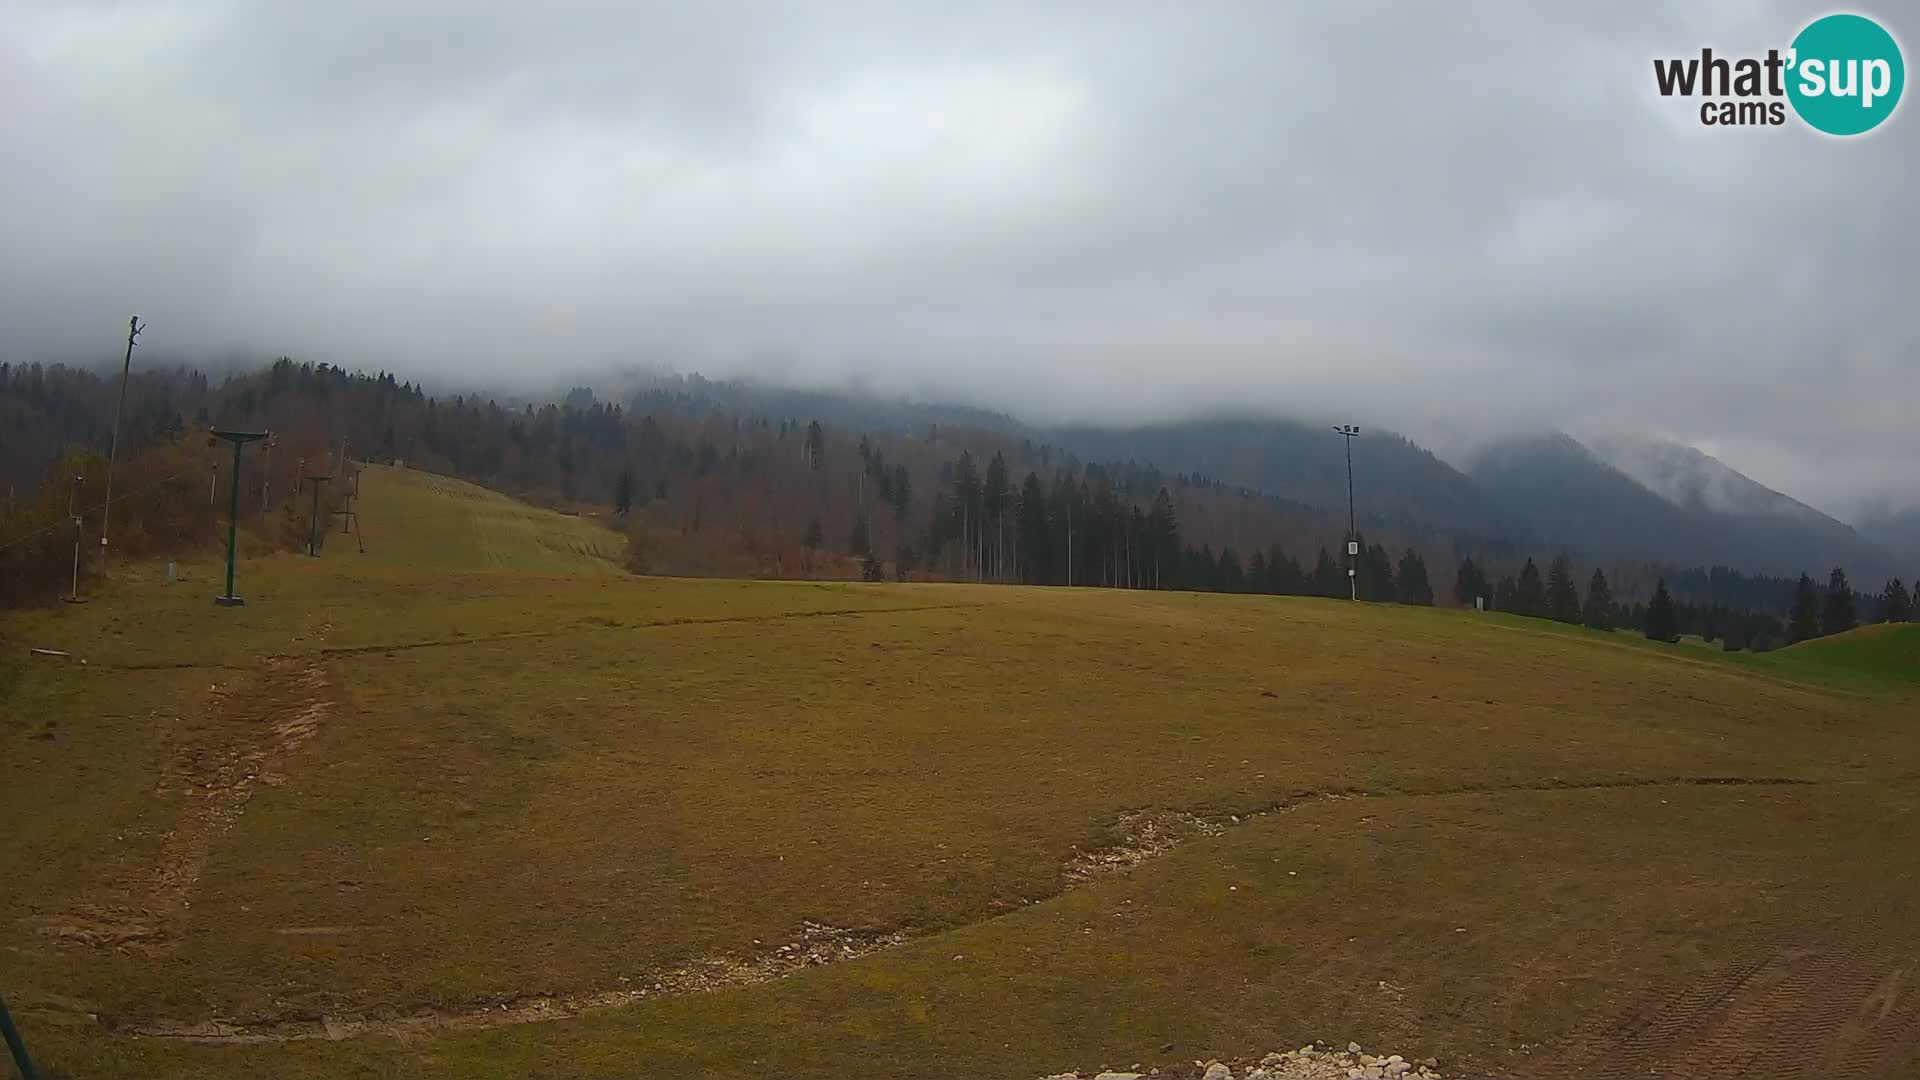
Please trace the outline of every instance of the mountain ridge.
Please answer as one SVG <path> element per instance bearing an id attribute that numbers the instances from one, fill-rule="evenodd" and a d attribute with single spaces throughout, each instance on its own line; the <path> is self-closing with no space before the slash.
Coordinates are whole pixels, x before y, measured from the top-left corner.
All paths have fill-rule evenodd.
<path id="1" fill-rule="evenodd" d="M 1578 437 L 1559 431 L 1514 435 L 1488 442 L 1456 464 L 1392 429 L 1368 428 L 1351 443 L 1353 515 L 1362 531 L 1390 529 L 1406 535 L 1450 539 L 1461 552 L 1568 549 L 1593 558 L 1626 558 L 1667 565 L 1721 565 L 1774 574 L 1816 574 L 1842 564 L 1864 579 L 1895 571 L 1896 561 L 1879 542 L 1787 494 L 1768 487 L 1696 448 L 1657 437 L 1614 432 Z M 1225 412 L 1177 421 L 1129 425 L 1072 424 L 1030 425 L 1008 413 L 839 390 L 793 390 L 743 381 L 708 380 L 696 375 L 630 379 L 626 398 L 632 406 L 701 408 L 703 401 L 886 431 L 954 424 L 1057 447 L 1088 461 L 1138 462 L 1243 488 L 1339 519 L 1348 512 L 1348 449 L 1332 427 L 1287 416 Z"/>
<path id="2" fill-rule="evenodd" d="M 1733 566 L 1774 575 L 1820 574 L 1837 564 L 1864 580 L 1892 572 L 1893 556 L 1849 526 L 1758 482 L 1695 448 L 1646 436 L 1608 435 L 1590 437 L 1597 448 L 1558 431 L 1499 440 L 1481 449 L 1467 471 L 1556 546 L 1593 553 L 1610 550 L 1655 562 Z"/>

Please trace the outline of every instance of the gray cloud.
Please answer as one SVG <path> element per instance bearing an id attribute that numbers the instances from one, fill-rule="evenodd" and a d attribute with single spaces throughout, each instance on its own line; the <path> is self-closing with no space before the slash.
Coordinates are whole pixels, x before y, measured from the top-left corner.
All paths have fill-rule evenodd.
<path id="1" fill-rule="evenodd" d="M 1703 129 L 1690 105 L 1653 92 L 1651 58 L 1781 46 L 1821 5 L 1263 3 L 384 4 L 64 3 L 0 11 L 1 198 L 10 218 L 0 257 L 0 349 L 15 355 L 91 350 L 137 309 L 156 348 L 278 351 L 345 364 L 498 381 L 635 363 L 964 398 L 1038 419 L 1148 419 L 1221 408 L 1330 411 L 1456 447 L 1502 426 L 1623 427 L 1692 441 L 1813 504 L 1845 514 L 1871 501 L 1920 502 L 1915 247 L 1913 106 L 1866 139 L 1829 141 L 1800 128 Z"/>

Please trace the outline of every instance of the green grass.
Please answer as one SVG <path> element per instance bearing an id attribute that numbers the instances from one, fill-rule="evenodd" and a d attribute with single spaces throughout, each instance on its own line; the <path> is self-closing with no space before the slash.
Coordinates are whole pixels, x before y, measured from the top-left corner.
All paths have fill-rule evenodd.
<path id="1" fill-rule="evenodd" d="M 1672 659 L 1757 674 L 1811 686 L 1898 696 L 1920 692 L 1920 623 L 1896 625 L 1876 624 L 1766 652 L 1728 652 L 1691 634 L 1672 645 L 1655 642 L 1629 630 L 1603 632 L 1548 621 L 1497 614 L 1476 616 L 1491 625 L 1520 632 L 1589 641 L 1595 644 L 1640 650 Z"/>
<path id="2" fill-rule="evenodd" d="M 1891 625 L 1882 624 L 1863 627 L 1847 633 L 1811 640 L 1774 653 L 1750 654 L 1743 659 L 1757 670 L 1768 670 L 1787 677 L 1872 689 L 1908 689 L 1920 686 L 1920 624 Z"/>
<path id="3" fill-rule="evenodd" d="M 600 522 L 534 508 L 487 489 L 453 478 L 372 464 L 362 473 L 358 508 L 370 547 L 365 560 L 375 565 L 402 567 L 412 574 L 428 568 L 452 571 L 497 570 L 589 576 L 617 575 L 626 542 L 623 537 Z M 328 554 L 348 552 L 350 536 L 334 536 Z"/>
<path id="4" fill-rule="evenodd" d="M 0 957 L 0 982 L 39 1054 L 73 1076 L 1013 1075 L 1254 1053 L 1318 1037 L 1386 1044 L 1498 1069 L 1520 1043 L 1578 1042 L 1585 1027 L 1735 958 L 1751 939 L 1816 940 L 1851 918 L 1884 927 L 1890 949 L 1920 945 L 1914 887 L 1920 843 L 1915 628 L 1861 633 L 1760 656 L 1681 649 L 1524 619 L 1304 599 L 965 586 L 648 579 L 612 574 L 618 538 L 596 526 L 423 474 L 375 469 L 363 483 L 367 555 L 335 536 L 321 559 L 279 555 L 242 564 L 243 610 L 214 610 L 205 566 L 174 586 L 137 567 L 82 607 L 11 614 L 0 621 L 0 813 L 18 825 L 0 836 L 0 899 L 16 921 Z M 913 935 L 906 945 L 778 981 L 495 1030 L 253 1046 L 196 1046 L 121 1034 L 139 1024 L 457 1011 L 517 994 L 615 989 L 648 973 L 792 939 L 804 921 Z M 276 760 L 211 847 L 173 939 L 157 950 L 60 946 L 42 931 L 76 913 L 132 903 L 195 797 L 164 781 L 264 742 L 306 695 L 326 704 L 313 736 Z M 1119 875 L 1067 890 L 1074 852 L 1112 842 L 1124 813 L 1185 811 L 1235 825 Z M 1663 785 L 1683 777 L 1792 778 L 1791 788 Z M 25 660 L 26 643 L 66 648 L 89 663 Z"/>

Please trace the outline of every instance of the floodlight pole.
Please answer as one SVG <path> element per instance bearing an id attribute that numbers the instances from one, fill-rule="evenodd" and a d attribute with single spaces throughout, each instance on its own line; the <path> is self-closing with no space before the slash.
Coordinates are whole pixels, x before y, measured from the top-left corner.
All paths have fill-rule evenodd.
<path id="1" fill-rule="evenodd" d="M 1336 425 L 1334 430 L 1343 436 L 1345 442 L 1349 504 L 1349 529 L 1347 535 L 1349 570 L 1350 599 L 1357 602 L 1357 534 L 1354 509 L 1354 493 L 1351 448 L 1352 439 L 1360 435 L 1360 430 L 1356 425 Z"/>
<path id="2" fill-rule="evenodd" d="M 129 319 L 129 331 L 112 432 L 106 478 L 106 497 L 103 507 L 102 531 L 99 544 L 104 548 L 108 545 L 108 522 L 111 504 L 113 469 L 117 453 L 117 443 L 124 407 L 124 401 L 130 367 L 131 355 L 137 337 L 143 329 L 136 314 Z"/>
<path id="3" fill-rule="evenodd" d="M 237 523 L 240 483 L 240 467 L 242 447 L 248 442 L 266 438 L 266 432 L 213 431 L 213 437 L 233 443 L 233 468 L 230 480 L 230 495 L 228 545 L 226 565 L 226 590 L 224 594 L 215 598 L 215 605 L 227 607 L 243 606 L 244 601 L 234 593 L 234 584 L 237 543 Z"/>

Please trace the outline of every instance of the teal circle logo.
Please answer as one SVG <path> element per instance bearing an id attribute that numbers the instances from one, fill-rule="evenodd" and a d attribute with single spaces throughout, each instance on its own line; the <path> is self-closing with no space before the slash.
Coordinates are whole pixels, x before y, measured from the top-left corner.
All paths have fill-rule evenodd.
<path id="1" fill-rule="evenodd" d="M 1853 14 L 1832 14 L 1816 20 L 1802 29 L 1792 42 L 1787 95 L 1796 113 L 1810 126 L 1829 135 L 1848 136 L 1866 133 L 1884 122 L 1897 107 L 1904 87 L 1904 61 L 1898 44 L 1889 32 L 1872 19 Z"/>

